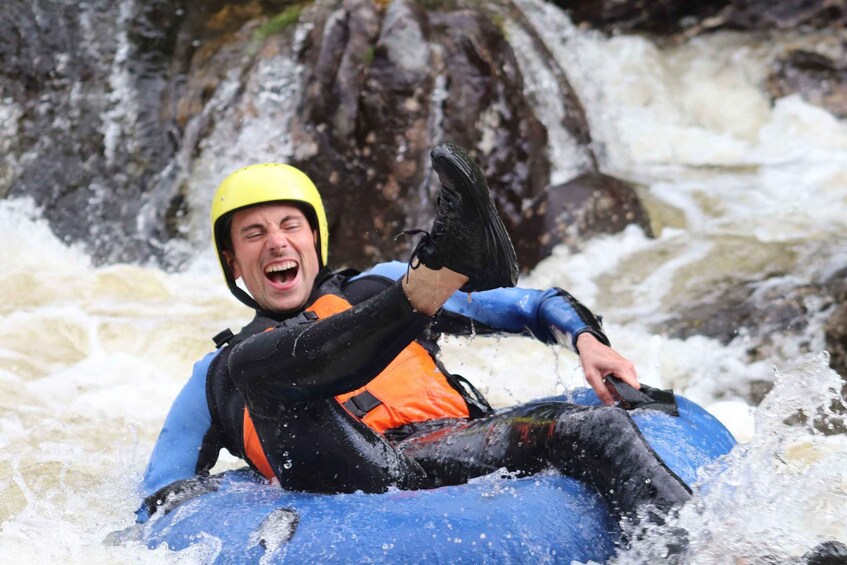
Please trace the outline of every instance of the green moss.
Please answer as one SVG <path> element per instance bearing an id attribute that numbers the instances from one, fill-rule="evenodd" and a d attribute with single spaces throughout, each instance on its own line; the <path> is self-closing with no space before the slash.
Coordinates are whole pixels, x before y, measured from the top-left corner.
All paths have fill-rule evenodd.
<path id="1" fill-rule="evenodd" d="M 282 31 L 298 22 L 302 11 L 306 5 L 305 3 L 298 3 L 287 7 L 282 12 L 271 18 L 264 24 L 254 31 L 252 38 L 256 42 L 261 42 L 269 37 Z"/>
<path id="2" fill-rule="evenodd" d="M 434 10 L 451 11 L 463 9 L 480 9 L 485 8 L 493 3 L 500 4 L 500 2 L 492 2 L 492 0 L 417 0 L 417 3 L 428 10 Z"/>
<path id="3" fill-rule="evenodd" d="M 508 39 L 508 35 L 506 29 L 506 18 L 503 14 L 497 13 L 491 13 L 489 16 L 492 22 L 501 32 L 506 39 Z"/>

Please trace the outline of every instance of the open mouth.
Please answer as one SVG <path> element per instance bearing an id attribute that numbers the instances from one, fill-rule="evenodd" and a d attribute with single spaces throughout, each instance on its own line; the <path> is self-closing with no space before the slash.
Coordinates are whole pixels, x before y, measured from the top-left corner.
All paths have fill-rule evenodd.
<path id="1" fill-rule="evenodd" d="M 271 281 L 277 284 L 285 284 L 291 282 L 296 276 L 299 270 L 299 267 L 297 263 L 293 261 L 285 261 L 285 262 L 268 266 L 265 270 L 265 276 Z"/>

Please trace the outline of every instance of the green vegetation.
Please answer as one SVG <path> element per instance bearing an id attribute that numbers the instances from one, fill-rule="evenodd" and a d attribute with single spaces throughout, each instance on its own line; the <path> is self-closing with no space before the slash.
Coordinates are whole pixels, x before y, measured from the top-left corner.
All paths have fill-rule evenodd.
<path id="1" fill-rule="evenodd" d="M 492 23 L 500 30 L 504 37 L 508 40 L 508 35 L 506 29 L 507 18 L 501 13 L 493 12 L 489 13 L 489 17 Z"/>
<path id="2" fill-rule="evenodd" d="M 427 10 L 432 10 L 453 11 L 463 9 L 475 9 L 486 8 L 493 4 L 499 5 L 503 2 L 494 2 L 491 0 L 417 0 L 417 3 Z"/>
<path id="3" fill-rule="evenodd" d="M 305 3 L 298 3 L 287 7 L 282 12 L 271 18 L 264 24 L 254 31 L 252 38 L 254 42 L 261 42 L 272 35 L 276 34 L 298 22 L 302 11 L 306 5 Z"/>

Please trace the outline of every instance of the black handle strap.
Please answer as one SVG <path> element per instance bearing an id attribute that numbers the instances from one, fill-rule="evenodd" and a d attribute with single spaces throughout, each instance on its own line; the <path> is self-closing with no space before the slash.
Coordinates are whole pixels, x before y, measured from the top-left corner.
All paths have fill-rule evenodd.
<path id="1" fill-rule="evenodd" d="M 606 383 L 612 387 L 614 395 L 622 407 L 627 410 L 644 409 L 657 410 L 673 416 L 678 417 L 679 413 L 673 390 L 662 390 L 642 384 L 640 390 L 634 388 L 620 379 L 612 375 L 608 375 L 604 379 Z"/>

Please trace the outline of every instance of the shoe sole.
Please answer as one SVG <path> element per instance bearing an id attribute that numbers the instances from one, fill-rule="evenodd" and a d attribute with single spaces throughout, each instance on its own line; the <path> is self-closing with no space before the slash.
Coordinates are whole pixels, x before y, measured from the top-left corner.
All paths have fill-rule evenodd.
<path id="1" fill-rule="evenodd" d="M 471 202 L 478 217 L 483 219 L 486 229 L 479 253 L 486 257 L 500 257 L 493 268 L 477 276 L 469 276 L 470 280 L 461 290 L 466 292 L 486 290 L 504 287 L 515 287 L 518 279 L 518 265 L 513 245 L 494 204 L 485 178 L 475 161 L 461 147 L 446 141 L 434 147 L 430 154 L 433 166 L 442 183 L 462 195 L 463 203 L 467 199 Z M 449 262 L 444 265 L 451 268 Z"/>

